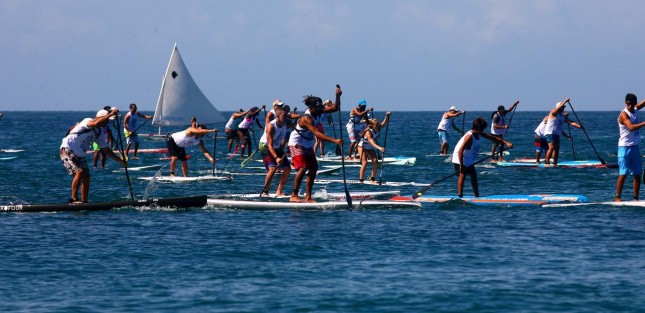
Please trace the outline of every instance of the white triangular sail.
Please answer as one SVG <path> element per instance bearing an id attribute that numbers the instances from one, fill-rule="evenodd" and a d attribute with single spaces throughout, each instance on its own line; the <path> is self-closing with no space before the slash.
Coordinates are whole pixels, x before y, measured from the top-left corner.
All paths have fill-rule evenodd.
<path id="1" fill-rule="evenodd" d="M 199 123 L 207 124 L 220 123 L 226 121 L 225 117 L 217 110 L 205 96 L 194 81 L 182 59 L 175 43 L 168 67 L 163 80 L 157 104 L 152 122 L 152 125 L 161 126 L 181 126 L 190 125 L 192 117 L 196 117 Z"/>

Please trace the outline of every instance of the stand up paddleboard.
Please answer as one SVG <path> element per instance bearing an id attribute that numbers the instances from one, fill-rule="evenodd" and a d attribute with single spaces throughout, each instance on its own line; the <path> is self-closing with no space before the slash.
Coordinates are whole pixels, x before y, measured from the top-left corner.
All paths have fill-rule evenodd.
<path id="1" fill-rule="evenodd" d="M 143 177 L 139 177 L 138 179 L 150 181 L 154 179 L 159 182 L 170 182 L 174 183 L 181 182 L 209 181 L 217 180 L 220 181 L 228 181 L 232 180 L 232 176 L 218 176 L 208 175 L 206 176 L 191 176 L 187 177 L 179 176 L 175 176 L 173 177 L 169 176 L 153 177 L 155 176 Z"/>
<path id="2" fill-rule="evenodd" d="M 617 168 L 617 163 L 609 163 L 603 164 L 599 161 L 595 160 L 579 160 L 577 161 L 564 161 L 558 162 L 557 168 Z M 506 162 L 496 162 L 495 164 L 499 166 L 510 167 L 522 167 L 545 168 L 552 168 L 556 166 L 551 165 L 547 165 L 543 163 L 538 164 L 534 162 L 520 162 L 508 161 Z"/>
<path id="3" fill-rule="evenodd" d="M 207 196 L 197 196 L 140 200 L 131 201 L 131 200 L 107 202 L 101 202 L 82 204 L 71 204 L 67 203 L 57 204 L 20 204 L 0 205 L 0 212 L 54 212 L 77 211 L 94 211 L 107 210 L 125 207 L 163 207 L 178 208 L 201 207 L 207 205 Z"/>
<path id="4" fill-rule="evenodd" d="M 586 206 L 598 206 L 621 207 L 645 207 L 645 200 L 640 200 L 638 201 L 623 201 L 617 202 L 613 201 L 601 202 L 576 203 L 568 203 L 550 204 L 546 204 L 542 207 L 563 207 Z"/>
<path id="5" fill-rule="evenodd" d="M 393 197 L 400 195 L 400 191 L 396 190 L 394 191 L 372 192 L 350 192 L 350 196 L 352 200 L 387 200 Z M 240 199 L 251 199 L 258 200 L 262 199 L 267 200 L 289 199 L 291 195 L 280 196 L 276 197 L 275 195 L 261 196 L 257 192 L 252 194 L 233 194 L 217 195 L 213 198 Z M 324 191 L 317 191 L 311 197 L 318 200 L 331 200 L 342 201 L 346 200 L 346 195 L 344 192 L 332 193 Z"/>
<path id="6" fill-rule="evenodd" d="M 479 197 L 469 196 L 460 197 L 452 195 L 423 195 L 416 199 L 417 201 L 424 202 L 437 202 L 460 201 L 477 205 L 496 205 L 519 206 L 526 206 L 550 204 L 561 203 L 588 203 L 589 201 L 586 196 L 573 194 L 533 194 L 529 195 L 495 195 Z"/>
<path id="7" fill-rule="evenodd" d="M 232 200 L 234 199 L 219 199 L 209 198 L 207 201 L 209 206 L 220 208 L 224 208 L 248 210 L 275 210 L 280 209 L 303 210 L 317 210 L 340 209 L 349 209 L 349 204 L 345 201 L 331 201 L 310 203 L 300 202 L 270 201 Z M 400 201 L 378 200 L 364 200 L 352 202 L 352 209 L 419 209 L 423 206 L 415 201 Z"/>

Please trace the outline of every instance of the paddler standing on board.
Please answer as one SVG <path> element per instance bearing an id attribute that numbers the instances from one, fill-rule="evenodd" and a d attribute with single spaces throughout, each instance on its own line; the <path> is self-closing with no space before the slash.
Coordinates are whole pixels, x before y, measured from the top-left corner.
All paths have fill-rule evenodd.
<path id="1" fill-rule="evenodd" d="M 628 93 L 625 99 L 625 108 L 620 114 L 617 120 L 619 130 L 618 153 L 618 157 L 619 175 L 617 180 L 616 191 L 614 198 L 615 201 L 621 201 L 622 189 L 627 175 L 633 175 L 633 196 L 634 200 L 639 200 L 640 181 L 642 170 L 641 156 L 639 150 L 640 138 L 639 129 L 645 126 L 645 122 L 639 122 L 638 116 L 637 112 L 645 106 L 645 101 L 638 103 L 636 95 Z"/>
<path id="2" fill-rule="evenodd" d="M 376 184 L 375 178 L 377 169 L 379 165 L 379 161 L 375 149 L 377 149 L 383 153 L 385 152 L 385 147 L 382 147 L 377 144 L 377 140 L 379 136 L 381 128 L 385 126 L 388 123 L 391 112 L 387 112 L 383 121 L 379 123 L 379 121 L 375 118 L 370 119 L 361 139 L 359 142 L 359 147 L 361 147 L 361 167 L 359 173 L 359 181 L 364 183 L 364 176 L 367 168 L 368 158 L 372 163 L 371 175 L 369 179 L 371 184 Z"/>
<path id="3" fill-rule="evenodd" d="M 463 135 L 464 131 L 459 129 L 454 122 L 454 118 L 460 115 L 465 114 L 465 111 L 460 111 L 456 106 L 450 106 L 449 111 L 444 113 L 437 128 L 437 132 L 441 146 L 439 154 L 443 154 L 447 155 L 449 148 L 449 136 L 448 132 L 449 128 L 452 128 Z"/>
<path id="4" fill-rule="evenodd" d="M 492 136 L 502 139 L 504 136 L 509 126 L 506 122 L 505 118 L 507 113 L 513 111 L 519 103 L 517 100 L 508 110 L 502 105 L 498 106 L 497 110 L 491 116 L 492 122 L 490 131 Z M 496 162 L 498 161 L 503 162 L 503 146 L 497 142 L 493 142 L 491 150 L 491 161 Z"/>
<path id="5" fill-rule="evenodd" d="M 188 166 L 185 148 L 197 145 L 201 150 L 206 158 L 214 165 L 215 160 L 204 146 L 202 139 L 203 136 L 208 133 L 217 133 L 219 129 L 209 129 L 204 125 L 197 124 L 197 127 L 190 127 L 183 131 L 173 133 L 166 136 L 166 145 L 168 149 L 168 152 L 171 157 L 170 166 L 170 176 L 175 178 L 175 173 L 176 161 L 179 159 L 182 163 L 182 172 L 184 177 L 187 177 L 188 170 Z"/>
<path id="6" fill-rule="evenodd" d="M 152 116 L 143 114 L 137 111 L 137 106 L 134 102 L 129 105 L 130 111 L 125 115 L 123 123 L 124 129 L 124 135 L 126 138 L 126 148 L 125 155 L 127 156 L 129 152 L 131 144 L 134 143 L 134 150 L 133 154 L 132 159 L 138 159 L 137 154 L 139 146 L 139 140 L 138 135 L 136 132 L 138 119 L 139 117 L 150 120 Z"/>
<path id="7" fill-rule="evenodd" d="M 545 131 L 548 119 L 546 115 L 534 131 L 534 144 L 536 155 L 536 164 L 540 164 L 541 153 L 546 153 L 548 150 L 548 143 L 546 139 Z"/>
<path id="8" fill-rule="evenodd" d="M 90 186 L 90 172 L 88 164 L 85 158 L 86 153 L 95 141 L 105 154 L 123 166 L 127 166 L 126 162 L 118 157 L 108 146 L 104 133 L 100 129 L 108 125 L 109 118 L 117 115 L 119 111 L 118 108 L 110 108 L 110 110 L 103 109 L 98 111 L 95 118 L 86 118 L 72 128 L 63 140 L 60 149 L 60 157 L 69 174 L 73 177 L 71 188 L 71 193 L 70 204 L 87 203 Z M 81 187 L 81 200 L 79 201 L 77 197 L 79 186 Z"/>
<path id="9" fill-rule="evenodd" d="M 261 154 L 264 165 L 267 170 L 267 174 L 265 180 L 264 188 L 262 192 L 262 196 L 268 196 L 272 179 L 276 171 L 283 171 L 276 192 L 276 197 L 280 196 L 284 196 L 283 192 L 284 186 L 288 179 L 291 169 L 290 163 L 284 152 L 284 147 L 286 143 L 286 137 L 288 125 L 287 116 L 291 108 L 280 101 L 281 104 L 273 109 L 273 120 L 267 123 L 263 134 L 260 140 L 258 148 Z"/>
<path id="10" fill-rule="evenodd" d="M 290 199 L 291 202 L 314 202 L 311 197 L 314 181 L 317 173 L 318 167 L 317 161 L 314 149 L 315 138 L 327 141 L 339 145 L 343 145 L 343 140 L 332 138 L 320 132 L 316 127 L 323 113 L 330 113 L 340 110 L 340 101 L 342 93 L 341 89 L 337 86 L 335 102 L 332 106 L 325 107 L 321 98 L 309 95 L 305 97 L 303 101 L 308 108 L 301 116 L 296 123 L 295 129 L 291 132 L 288 143 L 289 148 L 292 158 L 294 169 L 297 171 L 294 182 L 294 187 Z M 306 192 L 304 200 L 299 197 L 299 189 L 305 174 L 307 174 L 306 187 Z"/>
<path id="11" fill-rule="evenodd" d="M 551 164 L 553 166 L 557 166 L 560 144 L 560 136 L 562 135 L 571 140 L 570 136 L 563 132 L 562 131 L 562 126 L 566 123 L 577 128 L 582 128 L 579 124 L 574 122 L 568 118 L 568 114 L 564 114 L 566 103 L 571 99 L 567 98 L 561 102 L 556 103 L 555 108 L 551 110 L 547 116 L 547 123 L 545 127 L 545 135 L 549 147 L 545 156 L 545 164 Z M 551 163 L 551 159 L 554 161 Z"/>
<path id="12" fill-rule="evenodd" d="M 248 112 L 245 118 L 239 123 L 237 133 L 243 140 L 240 151 L 242 161 L 245 159 L 244 154 L 245 149 L 249 150 L 248 151 L 248 157 L 250 157 L 252 153 L 252 143 L 250 135 L 249 130 L 255 122 L 259 127 L 260 129 L 264 130 L 264 128 L 258 119 L 260 108 L 256 107 L 252 107 Z M 262 108 L 266 108 L 263 105 Z"/>
<path id="13" fill-rule="evenodd" d="M 464 136 L 460 139 L 455 148 L 452 157 L 452 161 L 455 171 L 459 172 L 458 185 L 458 196 L 463 198 L 463 189 L 465 180 L 465 176 L 469 175 L 471 179 L 471 184 L 476 198 L 479 197 L 478 182 L 475 166 L 476 159 L 478 155 L 480 147 L 480 141 L 481 137 L 485 138 L 494 142 L 507 145 L 511 149 L 513 144 L 498 137 L 485 133 L 485 129 L 488 127 L 486 120 L 480 117 L 473 121 L 472 130 L 466 132 Z"/>
<path id="14" fill-rule="evenodd" d="M 346 127 L 350 141 L 350 145 L 349 150 L 347 157 L 348 160 L 353 160 L 360 152 L 358 148 L 358 140 L 360 140 L 360 135 L 365 128 L 365 123 L 363 122 L 366 118 L 369 111 L 366 108 L 367 104 L 365 99 L 361 99 L 356 107 L 354 107 L 350 113 L 350 117 Z"/>
<path id="15" fill-rule="evenodd" d="M 235 152 L 240 149 L 240 143 L 243 142 L 243 136 L 239 135 L 237 131 L 242 118 L 250 111 L 245 111 L 241 109 L 237 112 L 233 113 L 227 122 L 225 126 L 225 133 L 227 137 L 228 143 L 227 147 L 230 154 L 233 142 L 235 139 L 237 142 L 237 146 Z"/>

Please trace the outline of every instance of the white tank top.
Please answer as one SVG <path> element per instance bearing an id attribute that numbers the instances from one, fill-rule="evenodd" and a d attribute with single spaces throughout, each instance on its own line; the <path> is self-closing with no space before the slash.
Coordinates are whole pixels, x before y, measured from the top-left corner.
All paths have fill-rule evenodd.
<path id="1" fill-rule="evenodd" d="M 458 142 L 453 152 L 452 159 L 452 163 L 456 164 L 460 164 L 459 159 L 459 151 L 463 145 L 466 135 L 470 134 L 472 141 L 471 148 L 464 150 L 463 154 L 463 158 L 464 166 L 469 166 L 473 165 L 478 154 L 480 149 L 480 140 L 476 138 L 471 129 L 465 134 Z"/>
<path id="2" fill-rule="evenodd" d="M 454 123 L 454 120 L 450 118 L 446 118 L 446 116 L 445 112 L 437 128 L 437 130 L 441 130 L 446 131 L 450 128 L 451 128 L 453 123 Z"/>
<path id="3" fill-rule="evenodd" d="M 550 119 L 550 115 L 545 128 L 545 135 L 561 135 L 562 131 L 562 127 L 564 120 L 564 115 L 562 114 L 557 114 L 554 119 Z"/>
<path id="4" fill-rule="evenodd" d="M 364 149 L 373 150 L 374 150 L 374 148 L 369 142 L 366 138 L 366 136 L 365 135 L 359 142 L 359 146 L 363 147 Z M 368 133 L 369 131 L 372 135 L 372 139 L 376 142 L 376 141 L 379 136 L 379 132 L 371 129 L 368 129 Z"/>
<path id="5" fill-rule="evenodd" d="M 239 124 L 239 120 L 242 118 L 235 118 L 231 117 L 228 121 L 225 126 L 225 129 L 237 130 Z"/>
<path id="6" fill-rule="evenodd" d="M 639 130 L 631 131 L 624 125 L 619 122 L 618 124 L 619 130 L 619 137 L 618 146 L 632 146 L 639 145 L 640 139 Z M 631 123 L 634 124 L 638 123 L 639 121 L 637 114 L 638 110 L 633 113 L 629 112 L 626 108 L 622 112 L 626 113 Z"/>
<path id="7" fill-rule="evenodd" d="M 491 134 L 498 135 L 503 135 L 507 132 L 505 128 L 495 128 L 495 125 L 500 126 L 504 126 L 506 125 L 505 120 L 505 115 L 501 115 L 497 111 L 493 116 L 490 130 Z M 498 123 L 495 123 L 495 119 L 496 115 L 499 118 L 497 122 Z"/>
<path id="8" fill-rule="evenodd" d="M 179 131 L 181 132 L 176 132 L 171 135 L 176 144 L 180 147 L 185 148 L 197 145 L 201 142 L 201 138 L 196 138 L 195 136 L 191 137 L 186 136 L 185 131 Z"/>
<path id="9" fill-rule="evenodd" d="M 278 126 L 277 124 L 277 120 L 275 119 L 270 122 L 271 126 L 272 124 L 274 129 L 273 142 L 273 148 L 279 148 L 283 139 L 284 139 L 287 132 L 287 128 L 286 123 L 283 123 L 282 127 Z M 268 143 L 267 138 L 267 134 L 266 129 L 267 131 L 268 127 L 265 127 L 265 131 L 262 136 L 260 140 L 260 143 L 262 143 L 266 145 Z"/>
<path id="10" fill-rule="evenodd" d="M 257 115 L 252 115 L 254 116 L 246 116 L 239 124 L 238 128 L 241 129 L 249 129 L 250 126 L 256 121 L 257 117 Z"/>
<path id="11" fill-rule="evenodd" d="M 84 118 L 81 122 L 74 126 L 70 132 L 62 141 L 60 148 L 69 148 L 76 156 L 83 156 L 87 154 L 84 152 L 90 150 L 93 142 L 97 142 L 100 148 L 104 148 L 107 147 L 106 140 L 106 136 L 98 129 L 87 126 L 87 123 L 93 119 L 89 118 Z"/>
<path id="12" fill-rule="evenodd" d="M 132 112 L 128 112 L 126 115 L 126 116 L 130 116 L 128 121 L 127 125 L 130 130 L 130 131 L 134 131 L 136 128 L 136 127 L 138 120 L 138 114 L 135 112 L 133 115 Z M 125 131 L 125 128 L 124 129 Z"/>
<path id="13" fill-rule="evenodd" d="M 315 141 L 315 136 L 312 132 L 305 128 L 302 128 L 296 121 L 296 125 L 295 130 L 291 132 L 288 144 L 288 146 L 295 146 L 298 144 L 305 148 L 313 148 Z M 320 120 L 320 116 L 314 117 L 310 112 L 308 108 L 303 115 L 309 115 L 313 121 L 312 125 L 317 125 Z"/>
<path id="14" fill-rule="evenodd" d="M 543 122 L 542 120 L 534 131 L 534 133 L 540 137 L 545 137 L 545 131 L 547 123 L 547 122 L 543 120 Z"/>

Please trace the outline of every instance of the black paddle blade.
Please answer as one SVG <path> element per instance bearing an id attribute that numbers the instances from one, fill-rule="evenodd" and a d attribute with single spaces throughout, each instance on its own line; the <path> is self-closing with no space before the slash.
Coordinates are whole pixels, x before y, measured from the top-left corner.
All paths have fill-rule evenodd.
<path id="1" fill-rule="evenodd" d="M 340 145 L 336 145 L 336 147 L 335 152 L 336 156 L 341 156 L 342 153 Z"/>

